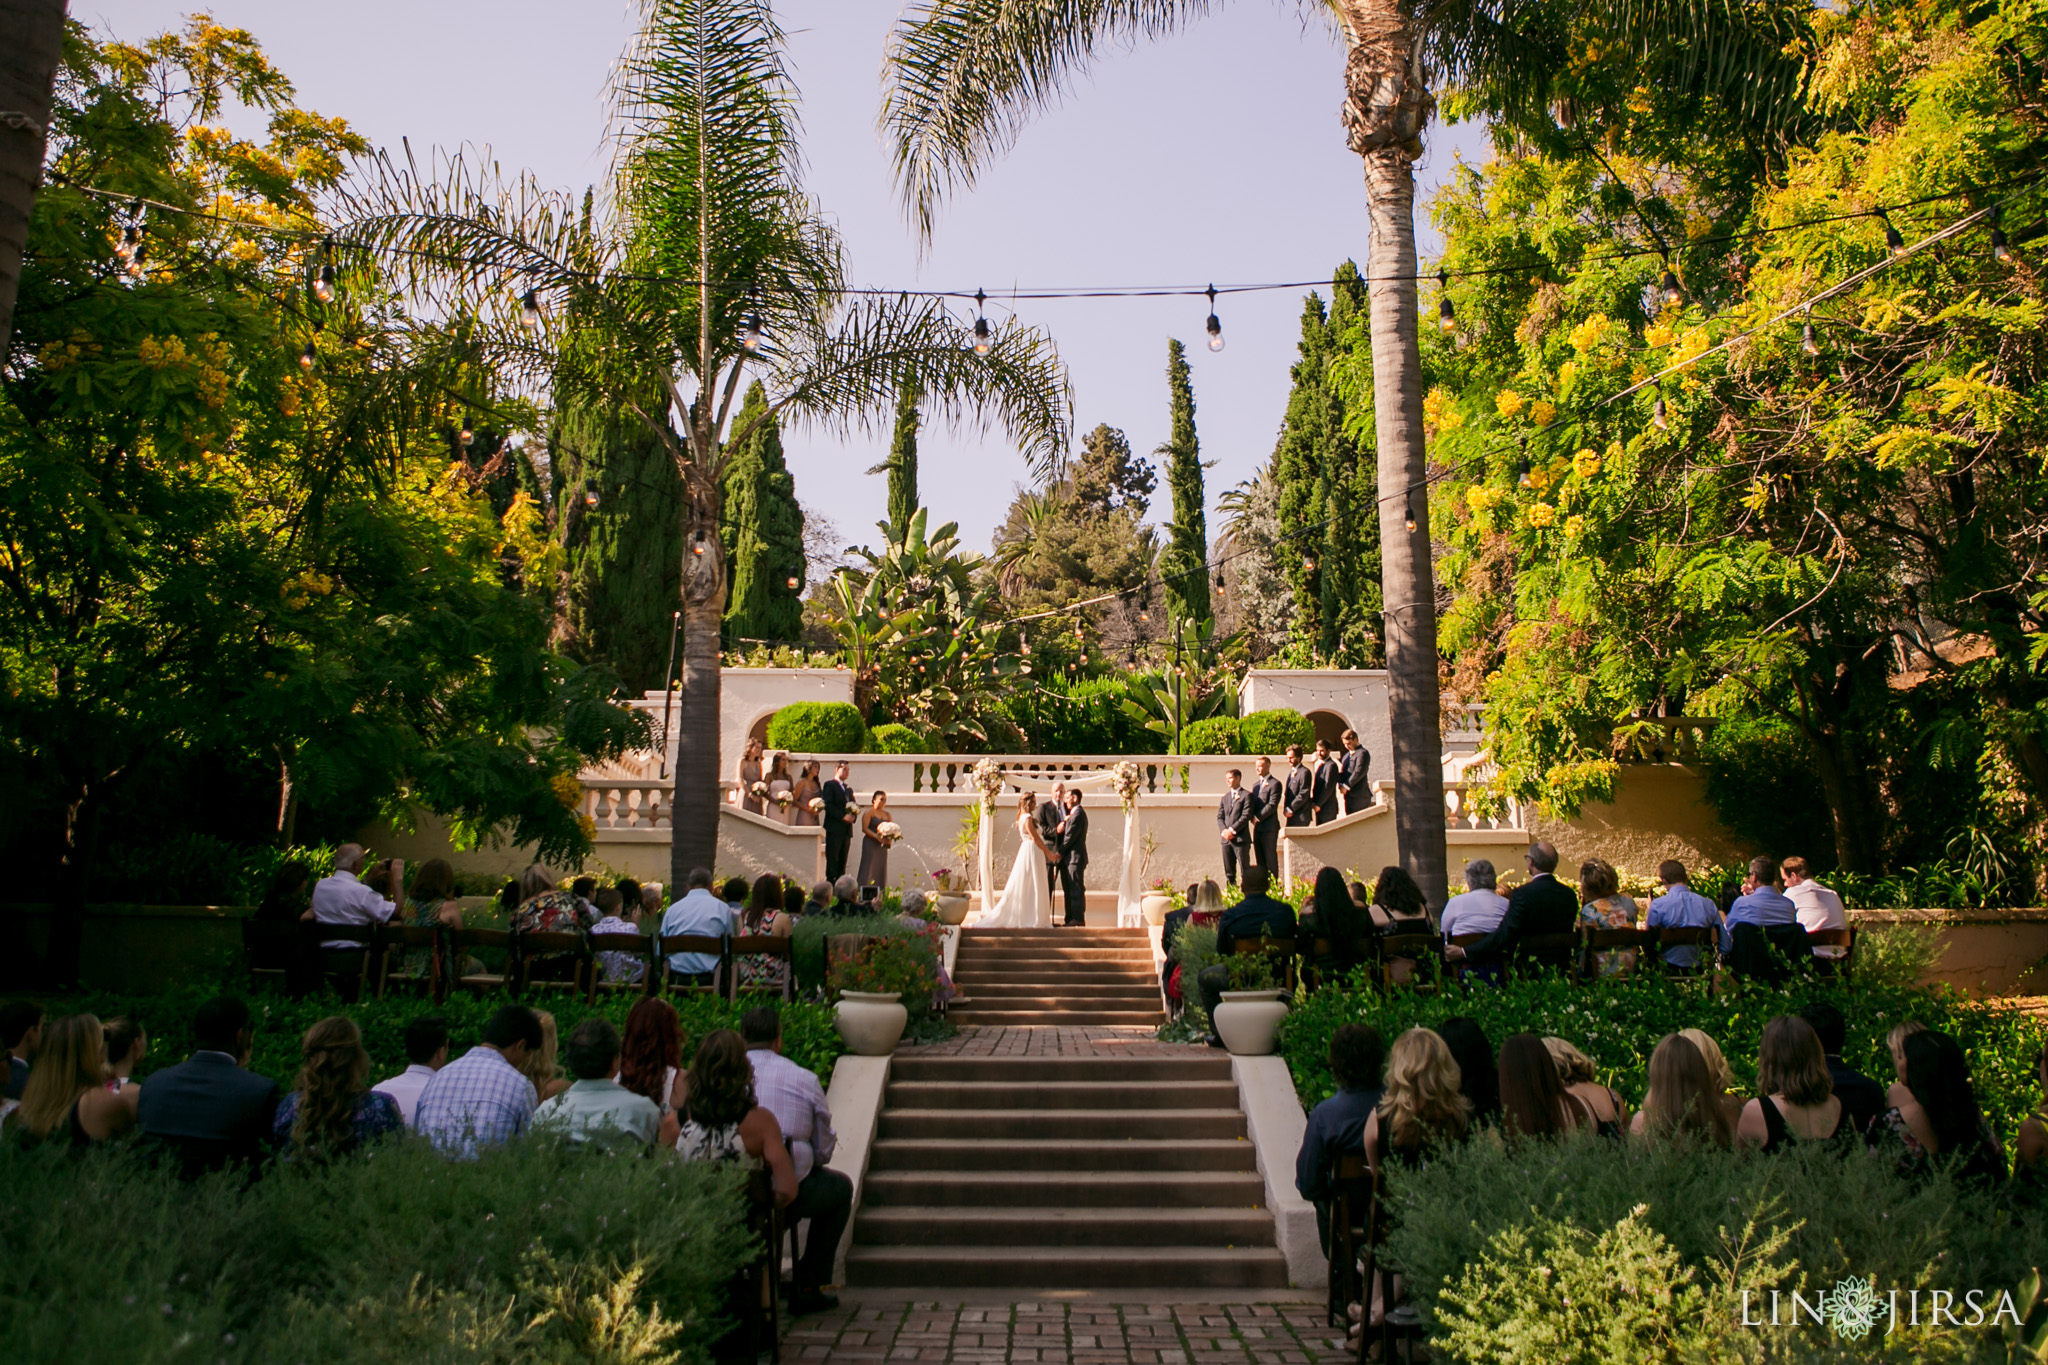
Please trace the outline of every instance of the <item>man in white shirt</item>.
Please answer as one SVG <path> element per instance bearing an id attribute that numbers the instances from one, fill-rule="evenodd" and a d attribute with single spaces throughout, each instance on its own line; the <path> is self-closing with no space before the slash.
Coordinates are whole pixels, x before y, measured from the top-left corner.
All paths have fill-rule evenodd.
<path id="1" fill-rule="evenodd" d="M 1446 940 L 1457 935 L 1491 932 L 1498 927 L 1507 912 L 1508 899 L 1498 894 L 1496 869 L 1488 859 L 1473 859 L 1465 865 L 1465 879 L 1468 890 L 1450 898 L 1446 903 L 1440 919 L 1441 932 Z"/>
<path id="2" fill-rule="evenodd" d="M 1809 933 L 1848 927 L 1845 908 L 1836 893 L 1810 877 L 1807 861 L 1800 856 L 1783 859 L 1780 865 L 1786 897 L 1792 901 L 1798 921 Z M 1847 948 L 1839 945 L 1817 945 L 1812 949 L 1815 957 L 1840 957 L 1846 955 Z"/>
<path id="3" fill-rule="evenodd" d="M 389 1095 L 397 1105 L 408 1131 L 413 1131 L 419 1097 L 429 1080 L 447 1063 L 449 1030 L 444 1018 L 430 1015 L 414 1019 L 406 1027 L 403 1044 L 410 1063 L 405 1071 L 372 1087 L 373 1091 Z"/>
<path id="4" fill-rule="evenodd" d="M 371 871 L 370 885 L 359 879 L 366 851 L 361 845 L 349 843 L 337 849 L 334 872 L 317 883 L 311 897 L 311 917 L 316 923 L 365 927 L 390 921 L 402 896 L 404 864 L 398 859 L 386 860 Z M 355 941 L 339 939 L 321 942 L 327 954 L 326 968 L 333 976 L 344 1001 L 353 1003 L 359 990 L 365 948 Z M 391 898 L 379 894 L 372 884 L 382 884 Z"/>
<path id="5" fill-rule="evenodd" d="M 775 1116 L 789 1145 L 798 1180 L 797 1195 L 785 1214 L 793 1222 L 810 1221 L 802 1255 L 796 1260 L 790 1309 L 795 1316 L 836 1308 L 838 1299 L 822 1290 L 830 1280 L 842 1236 L 850 1218 L 852 1195 L 850 1178 L 825 1166 L 837 1147 L 828 1104 L 817 1076 L 783 1057 L 779 1013 L 771 1006 L 756 1006 L 742 1017 L 740 1029 L 754 1074 L 757 1102 Z"/>
<path id="6" fill-rule="evenodd" d="M 716 938 L 732 936 L 732 910 L 712 890 L 712 873 L 701 867 L 690 870 L 687 880 L 687 894 L 667 908 L 661 923 L 661 936 L 693 935 Z M 669 971 L 699 985 L 710 985 L 720 958 L 716 953 L 684 952 L 670 955 Z"/>

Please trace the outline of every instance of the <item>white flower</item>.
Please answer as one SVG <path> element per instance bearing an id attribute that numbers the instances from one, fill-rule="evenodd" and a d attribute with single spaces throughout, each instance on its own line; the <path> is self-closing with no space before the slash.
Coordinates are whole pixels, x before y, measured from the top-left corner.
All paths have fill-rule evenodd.
<path id="1" fill-rule="evenodd" d="M 814 813 L 822 813 L 825 808 L 825 803 L 822 797 L 812 797 L 807 804 L 809 810 Z"/>

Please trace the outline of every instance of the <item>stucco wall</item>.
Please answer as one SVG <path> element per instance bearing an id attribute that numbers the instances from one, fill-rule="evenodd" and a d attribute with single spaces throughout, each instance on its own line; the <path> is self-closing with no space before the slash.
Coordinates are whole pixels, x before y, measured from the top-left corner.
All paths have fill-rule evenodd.
<path id="1" fill-rule="evenodd" d="M 1531 810 L 1524 820 L 1533 837 L 1548 838 L 1559 850 L 1562 868 L 1596 856 L 1636 874 L 1652 875 L 1660 861 L 1673 857 L 1694 867 L 1740 862 L 1759 851 L 1744 845 L 1722 826 L 1706 794 L 1703 773 L 1683 764 L 1627 764 L 1619 771 L 1613 803 L 1589 804 L 1572 820 L 1550 820 Z"/>

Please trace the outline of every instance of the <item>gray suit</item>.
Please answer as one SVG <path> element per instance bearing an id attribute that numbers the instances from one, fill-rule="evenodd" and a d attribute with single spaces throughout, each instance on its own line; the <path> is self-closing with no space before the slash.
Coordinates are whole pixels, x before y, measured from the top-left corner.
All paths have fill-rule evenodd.
<path id="1" fill-rule="evenodd" d="M 1226 884 L 1237 885 L 1239 864 L 1248 865 L 1252 850 L 1251 825 L 1252 805 L 1249 792 L 1240 788 L 1235 790 L 1226 789 L 1219 802 L 1217 820 L 1219 834 L 1228 833 L 1233 837 L 1227 840 L 1220 839 Z"/>

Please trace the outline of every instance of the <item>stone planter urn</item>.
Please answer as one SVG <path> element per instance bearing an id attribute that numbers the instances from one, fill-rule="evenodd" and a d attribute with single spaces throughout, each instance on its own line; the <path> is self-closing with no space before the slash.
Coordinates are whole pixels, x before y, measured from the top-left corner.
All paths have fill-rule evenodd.
<path id="1" fill-rule="evenodd" d="M 1249 1056 L 1271 1055 L 1275 1049 L 1278 1027 L 1288 1012 L 1284 991 L 1276 989 L 1259 991 L 1223 991 L 1212 1021 L 1217 1033 L 1231 1054 Z"/>
<path id="2" fill-rule="evenodd" d="M 969 897 L 964 894 L 941 891 L 934 896 L 933 903 L 939 922 L 943 924 L 956 926 L 963 923 L 967 915 L 970 903 Z"/>
<path id="3" fill-rule="evenodd" d="M 1165 917 L 1172 909 L 1172 897 L 1167 892 L 1145 892 L 1141 897 L 1141 911 L 1148 925 L 1158 926 L 1163 925 Z"/>
<path id="4" fill-rule="evenodd" d="M 834 1012 L 835 1027 L 849 1051 L 860 1056 L 882 1056 L 892 1054 L 907 1025 L 908 1010 L 900 1001 L 900 993 L 876 993 L 843 991 Z"/>

